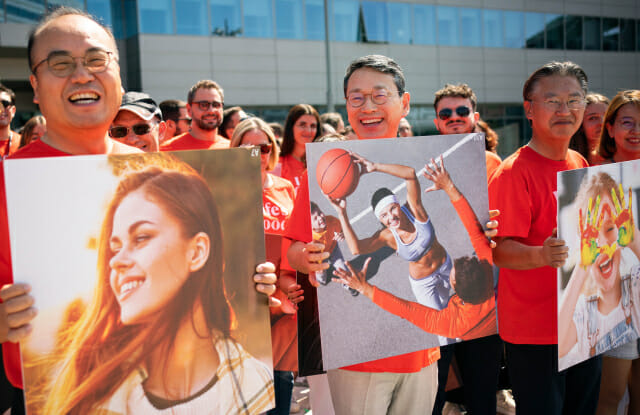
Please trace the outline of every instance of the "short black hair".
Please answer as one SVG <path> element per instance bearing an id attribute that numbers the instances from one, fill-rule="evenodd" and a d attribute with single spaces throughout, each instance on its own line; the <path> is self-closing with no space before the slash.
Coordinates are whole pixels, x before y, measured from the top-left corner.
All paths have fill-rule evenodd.
<path id="1" fill-rule="evenodd" d="M 384 198 L 390 195 L 394 195 L 394 193 L 389 189 L 385 187 L 377 190 L 376 190 L 372 196 L 371 201 L 371 206 L 374 211 L 375 211 L 376 205 Z"/>
<path id="2" fill-rule="evenodd" d="M 11 89 L 0 83 L 0 92 L 4 92 L 8 94 L 10 96 L 10 100 L 12 105 L 15 105 L 15 100 L 16 96 L 15 92 Z"/>
<path id="3" fill-rule="evenodd" d="M 474 256 L 466 256 L 454 259 L 455 277 L 455 290 L 457 294 L 464 302 L 476 305 L 481 304 L 494 296 L 493 271 L 491 264 L 486 260 L 480 260 Z"/>
<path id="4" fill-rule="evenodd" d="M 175 99 L 163 100 L 159 105 L 164 120 L 171 120 L 177 122 L 180 116 L 180 108 L 186 108 L 186 103 L 183 101 Z"/>
<path id="5" fill-rule="evenodd" d="M 315 202 L 311 201 L 310 204 L 310 212 L 312 213 L 316 212 L 319 213 L 323 213 L 319 207 Z"/>
<path id="6" fill-rule="evenodd" d="M 393 59 L 383 55 L 368 55 L 356 59 L 351 62 L 347 68 L 343 84 L 345 99 L 347 95 L 348 82 L 352 74 L 357 70 L 363 68 L 369 68 L 382 73 L 385 74 L 391 75 L 398 90 L 398 95 L 402 96 L 405 91 L 405 79 L 404 74 L 401 68 Z"/>
<path id="7" fill-rule="evenodd" d="M 531 94 L 538 81 L 543 78 L 556 75 L 559 76 L 570 76 L 575 78 L 579 83 L 584 95 L 586 96 L 588 89 L 588 78 L 584 70 L 576 63 L 569 61 L 560 62 L 558 61 L 552 61 L 535 70 L 524 83 L 523 90 L 523 97 L 524 101 L 529 101 L 531 98 Z"/>

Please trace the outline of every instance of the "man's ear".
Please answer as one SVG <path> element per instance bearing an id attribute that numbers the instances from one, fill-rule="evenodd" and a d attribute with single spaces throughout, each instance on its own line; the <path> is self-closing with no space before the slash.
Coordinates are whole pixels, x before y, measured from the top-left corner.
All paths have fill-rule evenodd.
<path id="1" fill-rule="evenodd" d="M 32 73 L 29 77 L 29 80 L 33 90 L 34 94 L 33 101 L 35 104 L 39 104 L 39 98 L 37 90 L 38 88 L 38 83 L 37 78 Z"/>
<path id="2" fill-rule="evenodd" d="M 408 92 L 404 92 L 402 96 L 403 113 L 403 117 L 405 117 L 409 114 L 410 110 L 410 93 Z"/>
<path id="3" fill-rule="evenodd" d="M 523 102 L 523 106 L 525 111 L 525 115 L 527 119 L 531 120 L 533 116 L 532 114 L 533 110 L 532 102 L 528 100 L 527 100 Z"/>
<path id="4" fill-rule="evenodd" d="M 203 232 L 199 232 L 189 241 L 188 260 L 190 272 L 196 272 L 202 268 L 208 260 L 210 252 L 210 240 L 208 235 Z"/>

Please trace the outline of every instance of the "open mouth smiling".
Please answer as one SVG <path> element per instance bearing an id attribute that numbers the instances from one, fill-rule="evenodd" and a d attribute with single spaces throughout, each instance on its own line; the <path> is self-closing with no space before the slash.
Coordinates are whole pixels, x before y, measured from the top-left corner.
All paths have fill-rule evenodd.
<path id="1" fill-rule="evenodd" d="M 82 92 L 78 93 L 73 93 L 68 99 L 71 103 L 76 104 L 88 104 L 92 103 L 97 102 L 100 98 L 98 94 L 93 92 Z"/>

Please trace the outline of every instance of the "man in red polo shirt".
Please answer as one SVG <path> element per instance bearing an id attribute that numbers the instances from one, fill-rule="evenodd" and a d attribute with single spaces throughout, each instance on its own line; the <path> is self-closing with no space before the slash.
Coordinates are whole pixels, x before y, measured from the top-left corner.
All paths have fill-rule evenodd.
<path id="1" fill-rule="evenodd" d="M 161 146 L 161 151 L 213 149 L 229 148 L 230 141 L 218 134 L 218 129 L 221 124 L 223 119 L 224 91 L 216 82 L 209 80 L 201 80 L 192 87 L 188 94 L 187 111 L 192 120 L 190 131 L 186 133 L 179 135 L 165 142 Z"/>
<path id="2" fill-rule="evenodd" d="M 336 415 L 383 414 L 429 414 L 433 405 L 437 388 L 437 368 L 435 363 L 439 357 L 438 347 L 328 371 L 328 377 Z M 410 94 L 406 92 L 403 72 L 396 62 L 386 56 L 370 55 L 353 60 L 347 69 L 344 81 L 344 91 L 349 122 L 360 139 L 390 138 L 396 137 L 400 120 L 410 112 Z M 329 256 L 329 252 L 323 252 L 323 245 L 312 242 L 308 181 L 302 181 L 285 236 L 293 241 L 287 255 L 290 265 L 299 271 L 307 274 L 328 268 L 328 263 L 324 262 Z"/>
<path id="3" fill-rule="evenodd" d="M 122 95 L 118 50 L 113 35 L 109 29 L 94 20 L 90 15 L 75 9 L 62 7 L 45 16 L 30 34 L 28 44 L 28 58 L 32 74 L 30 80 L 34 93 L 34 100 L 47 120 L 47 132 L 41 140 L 36 140 L 15 153 L 9 158 L 26 158 L 97 154 L 115 154 L 138 153 L 142 151 L 111 139 L 107 132 L 120 107 Z M 13 282 L 3 169 L 0 164 L 0 287 L 0 341 L 2 345 L 4 369 L 7 378 L 17 390 L 0 390 L 0 407 L 3 411 L 8 407 L 12 407 L 12 414 L 24 413 L 21 370 L 18 342 L 28 336 L 32 329 L 30 322 L 37 313 L 29 285 Z M 257 290 L 269 294 L 275 291 L 275 277 L 273 264 L 259 264 L 254 278 Z"/>

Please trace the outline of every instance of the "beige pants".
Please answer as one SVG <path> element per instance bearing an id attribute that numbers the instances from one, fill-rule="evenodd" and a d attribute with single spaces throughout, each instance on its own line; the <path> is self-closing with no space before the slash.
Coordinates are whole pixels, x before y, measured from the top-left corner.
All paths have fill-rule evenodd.
<path id="1" fill-rule="evenodd" d="M 350 371 L 338 369 L 328 371 L 329 385 L 336 415 L 398 415 L 431 414 L 437 391 L 437 364 L 434 363 L 418 372 L 410 373 L 392 373 L 388 372 L 376 373 Z"/>

